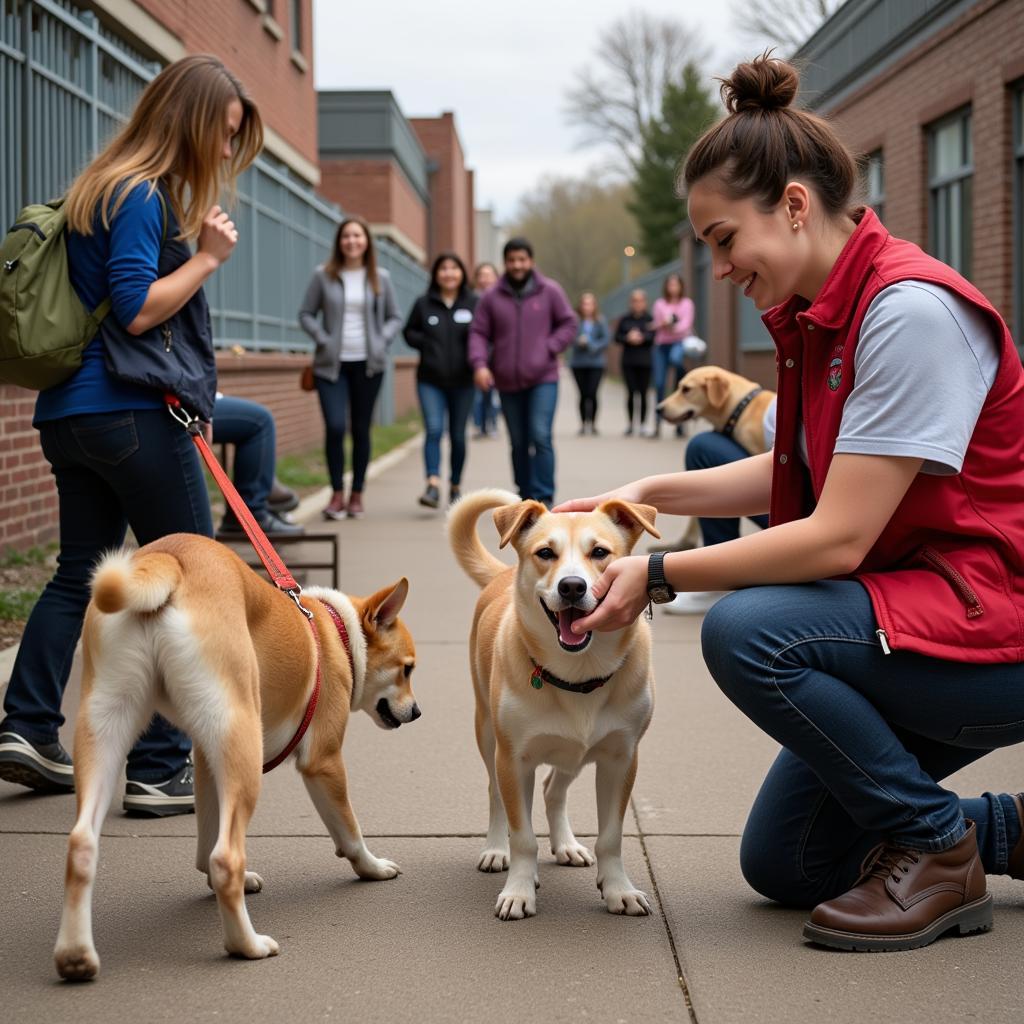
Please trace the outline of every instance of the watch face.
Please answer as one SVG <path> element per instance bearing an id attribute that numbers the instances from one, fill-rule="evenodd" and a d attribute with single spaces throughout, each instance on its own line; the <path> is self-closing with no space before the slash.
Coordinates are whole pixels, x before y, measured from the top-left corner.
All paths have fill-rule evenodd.
<path id="1" fill-rule="evenodd" d="M 655 585 L 647 590 L 652 601 L 659 604 L 666 603 L 672 600 L 675 596 L 671 588 L 666 585 Z"/>

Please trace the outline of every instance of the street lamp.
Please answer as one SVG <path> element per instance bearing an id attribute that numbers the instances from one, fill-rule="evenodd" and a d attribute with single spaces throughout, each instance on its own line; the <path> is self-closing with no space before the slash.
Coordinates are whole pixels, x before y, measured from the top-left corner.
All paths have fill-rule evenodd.
<path id="1" fill-rule="evenodd" d="M 636 252 L 635 248 L 631 245 L 626 245 L 623 250 L 623 286 L 628 285 L 631 279 L 631 259 L 635 256 Z"/>

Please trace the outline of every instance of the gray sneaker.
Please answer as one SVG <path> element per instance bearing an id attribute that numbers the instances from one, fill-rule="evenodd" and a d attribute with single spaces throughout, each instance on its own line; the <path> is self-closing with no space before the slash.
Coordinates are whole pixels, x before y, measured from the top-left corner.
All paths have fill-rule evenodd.
<path id="1" fill-rule="evenodd" d="M 130 780 L 126 783 L 123 806 L 128 815 L 148 817 L 162 817 L 190 813 L 194 812 L 193 762 L 190 756 L 181 770 L 169 779 L 159 783 L 147 783 Z"/>
<path id="2" fill-rule="evenodd" d="M 14 732 L 7 731 L 0 733 L 0 779 L 41 792 L 56 793 L 70 793 L 74 791 L 74 783 L 72 759 L 59 741 L 48 744 L 37 744 Z"/>

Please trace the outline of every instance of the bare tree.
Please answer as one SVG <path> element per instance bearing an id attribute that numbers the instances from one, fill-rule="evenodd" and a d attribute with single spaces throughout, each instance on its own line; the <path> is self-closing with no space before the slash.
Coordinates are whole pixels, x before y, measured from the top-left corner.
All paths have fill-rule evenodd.
<path id="1" fill-rule="evenodd" d="M 660 114 L 663 87 L 667 80 L 676 78 L 688 62 L 703 63 L 706 55 L 695 33 L 679 20 L 658 18 L 647 13 L 634 11 L 602 30 L 596 52 L 590 66 L 576 72 L 575 82 L 566 95 L 565 115 L 569 121 L 583 130 L 583 145 L 613 145 L 621 152 L 629 169 L 635 168 L 640 155 L 642 130 Z"/>
<path id="2" fill-rule="evenodd" d="M 733 20 L 739 34 L 758 49 L 771 44 L 788 56 L 796 52 L 845 0 L 744 0 L 740 3 L 733 2 Z"/>

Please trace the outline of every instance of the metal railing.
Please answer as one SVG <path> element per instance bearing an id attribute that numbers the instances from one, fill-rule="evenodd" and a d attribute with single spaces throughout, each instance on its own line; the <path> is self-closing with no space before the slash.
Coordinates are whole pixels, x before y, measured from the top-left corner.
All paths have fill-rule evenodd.
<path id="1" fill-rule="evenodd" d="M 77 8 L 70 0 L 0 0 L 0 225 L 10 225 L 21 206 L 58 196 L 126 119 L 145 86 L 161 69 L 101 24 L 93 12 Z M 206 286 L 216 344 L 221 347 L 241 346 L 249 350 L 308 351 L 313 345 L 297 323 L 298 307 L 314 267 L 327 257 L 342 210 L 320 197 L 287 168 L 265 152 L 238 182 L 238 202 L 232 213 L 239 227 L 240 242 L 232 257 Z M 403 315 L 428 284 L 425 271 L 387 240 L 380 240 L 380 264 L 390 270 Z M 390 419 L 390 401 L 385 399 L 381 418 Z"/>

